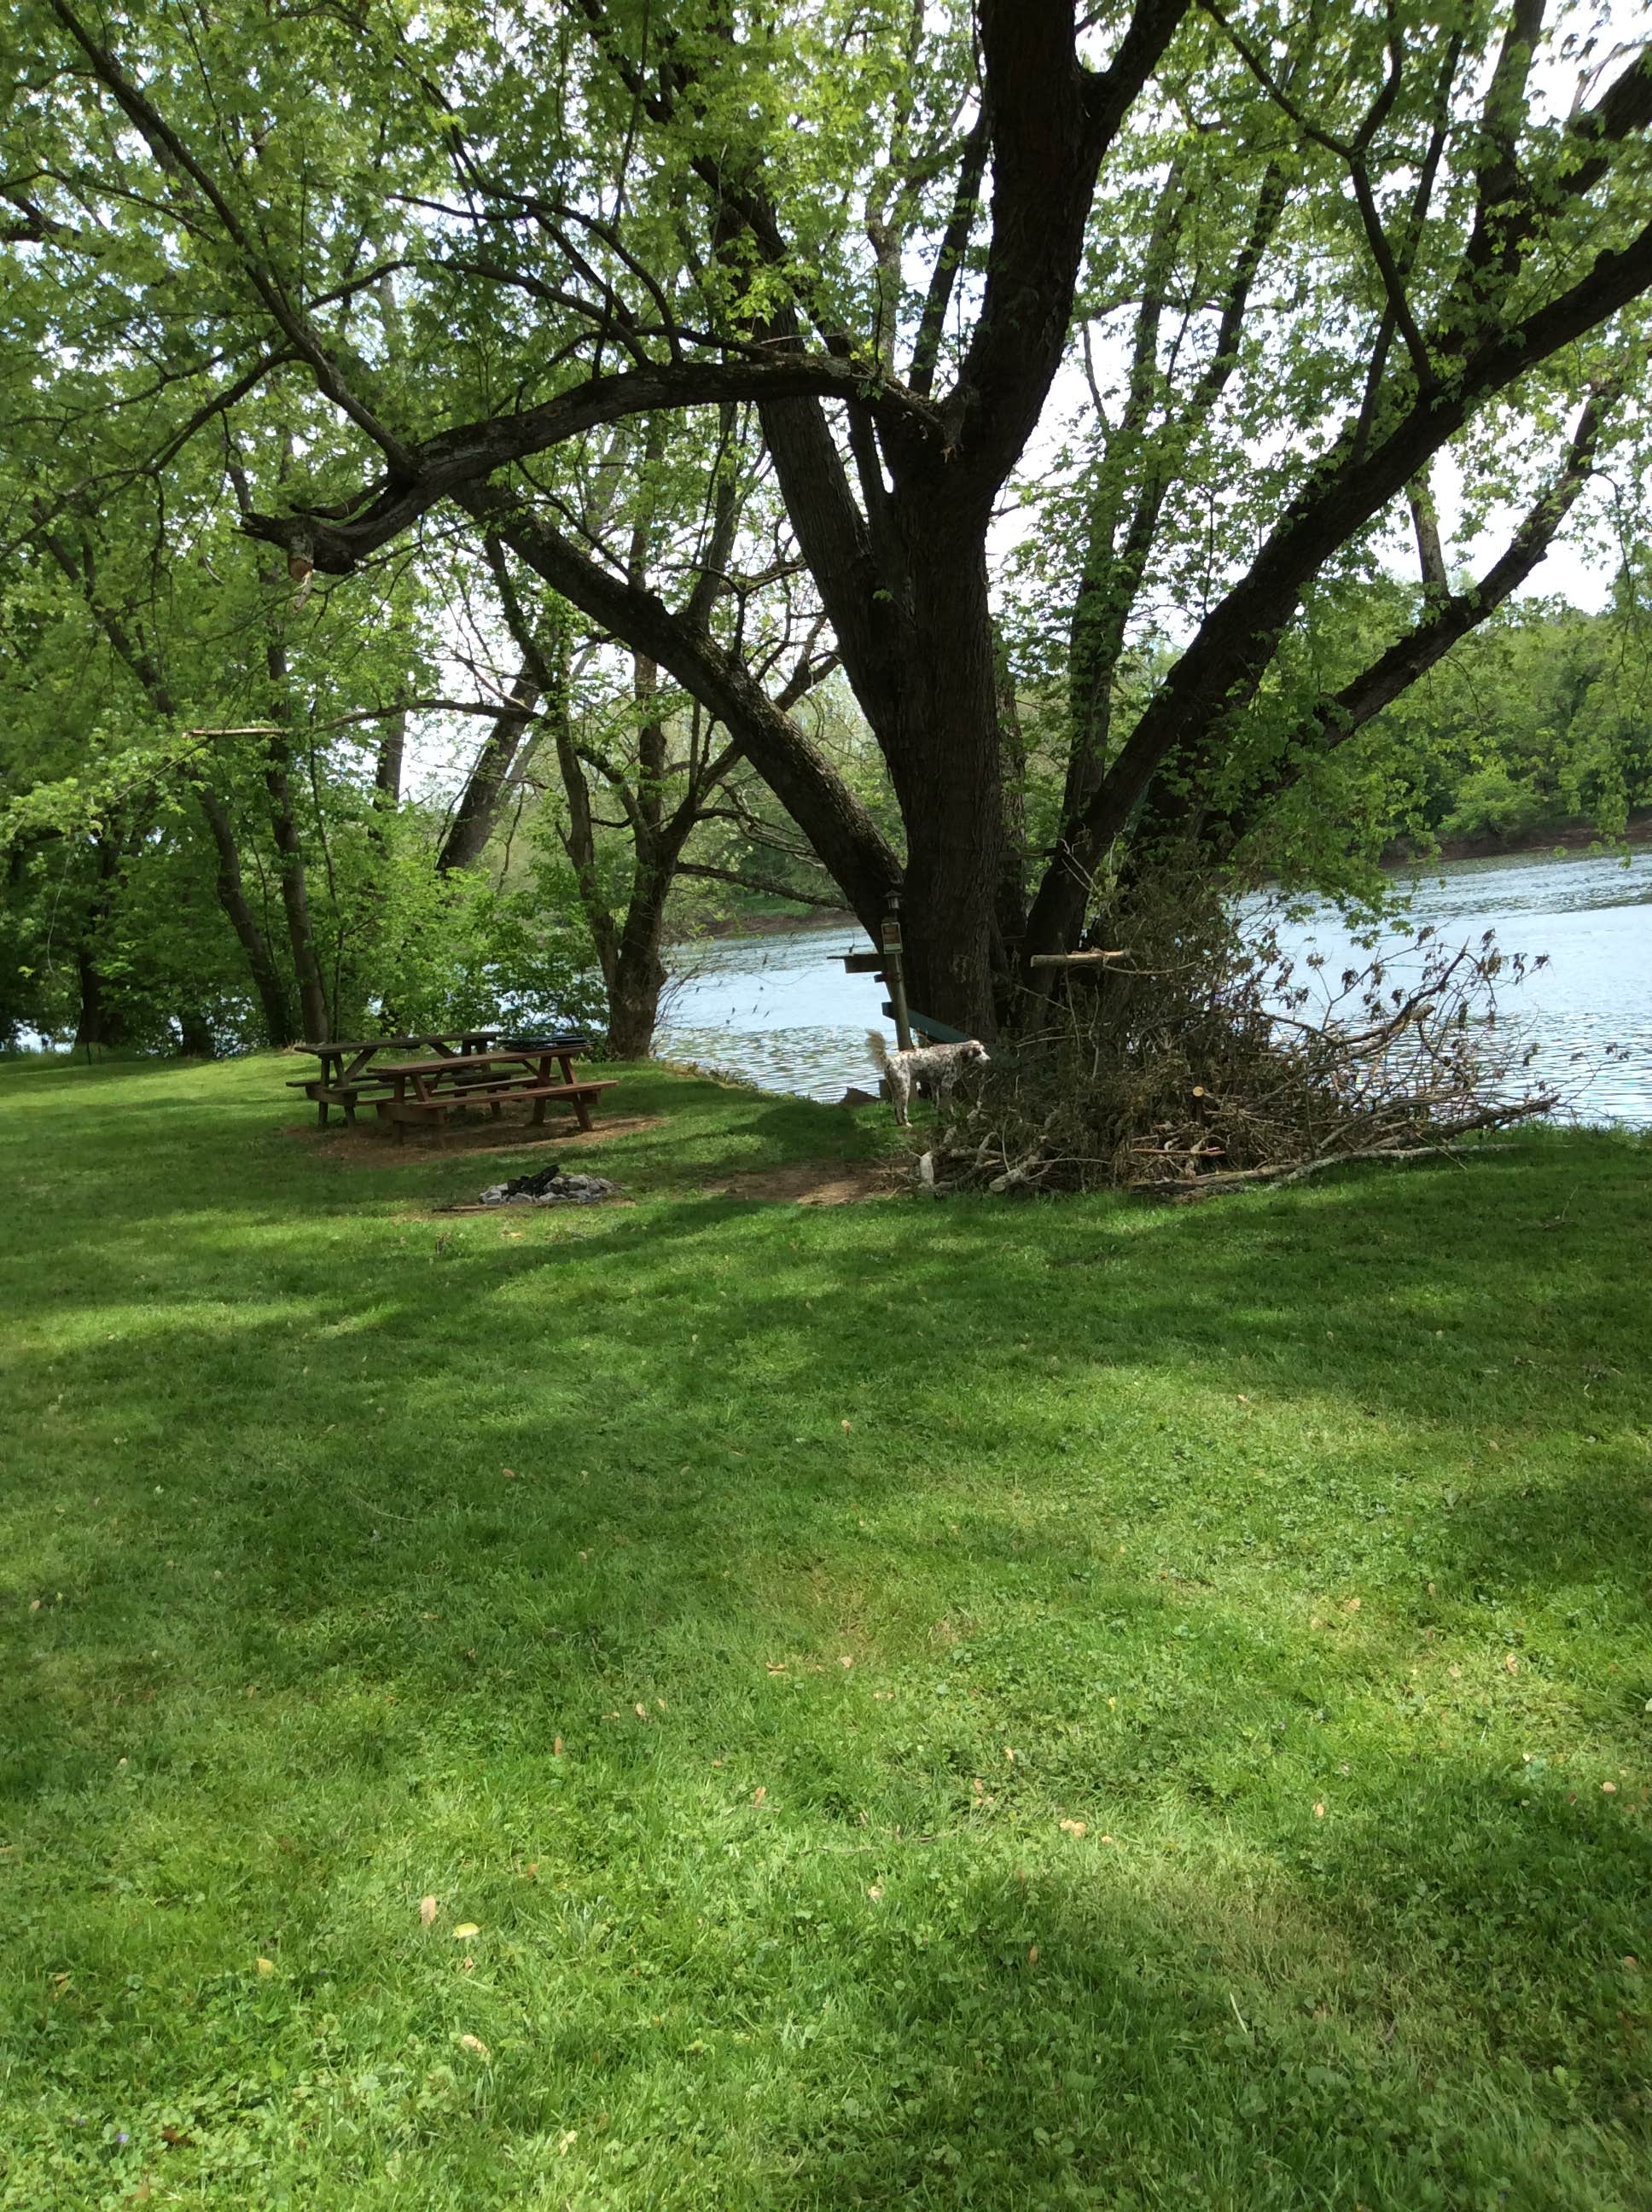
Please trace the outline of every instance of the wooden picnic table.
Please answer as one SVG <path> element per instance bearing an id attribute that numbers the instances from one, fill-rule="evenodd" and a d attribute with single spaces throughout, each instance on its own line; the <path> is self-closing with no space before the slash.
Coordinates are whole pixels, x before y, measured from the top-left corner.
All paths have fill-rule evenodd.
<path id="1" fill-rule="evenodd" d="M 319 1076 L 293 1080 L 288 1087 L 301 1088 L 317 1104 L 319 1126 L 326 1127 L 330 1106 L 339 1105 L 348 1123 L 354 1123 L 355 1103 L 364 1096 L 370 1097 L 382 1087 L 374 1060 L 380 1053 L 426 1051 L 456 1059 L 471 1058 L 507 1034 L 500 1029 L 450 1032 L 427 1032 L 362 1040 L 337 1040 L 295 1047 L 296 1050 L 315 1054 L 320 1064 Z"/>
<path id="2" fill-rule="evenodd" d="M 506 1097 L 532 1101 L 531 1126 L 543 1126 L 546 1102 L 556 1097 L 570 1104 L 580 1128 L 587 1131 L 592 1127 L 589 1102 L 613 1086 L 612 1080 L 580 1080 L 573 1066 L 584 1047 L 584 1040 L 564 1039 L 499 1050 L 483 1050 L 408 1062 L 382 1063 L 374 1073 L 392 1088 L 390 1095 L 374 1101 L 380 1118 L 393 1123 L 397 1143 L 402 1143 L 408 1124 L 422 1121 L 434 1125 L 439 1144 L 445 1144 L 448 1111 L 472 1101 L 487 1103 L 495 1120 Z M 552 1080 L 552 1062 L 559 1066 L 562 1081 Z"/>
<path id="3" fill-rule="evenodd" d="M 329 1105 L 341 1105 L 348 1121 L 353 1121 L 355 1102 L 363 1091 L 375 1086 L 378 1073 L 372 1065 L 378 1054 L 428 1052 L 459 1057 L 471 1056 L 509 1034 L 497 1028 L 453 1032 L 428 1032 L 362 1040 L 339 1040 L 300 1045 L 295 1049 L 315 1054 L 320 1063 L 319 1077 L 299 1079 L 288 1086 L 304 1089 L 318 1105 L 319 1127 L 326 1127 Z"/>

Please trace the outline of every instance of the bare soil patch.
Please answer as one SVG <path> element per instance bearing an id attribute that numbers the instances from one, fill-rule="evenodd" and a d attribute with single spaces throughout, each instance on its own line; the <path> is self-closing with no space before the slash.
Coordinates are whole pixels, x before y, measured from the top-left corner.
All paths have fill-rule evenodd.
<path id="1" fill-rule="evenodd" d="M 416 1160 L 513 1153 L 549 1144 L 562 1149 L 584 1149 L 615 1138 L 662 1127 L 667 1116 L 604 1116 L 588 1133 L 570 1124 L 540 1127 L 488 1121 L 448 1128 L 446 1147 L 438 1146 L 430 1133 L 417 1132 L 398 1147 L 387 1126 L 360 1124 L 353 1129 L 346 1126 L 321 1132 L 313 1126 L 286 1125 L 285 1133 L 305 1143 L 319 1158 L 350 1167 L 381 1170 L 408 1166 Z"/>
<path id="2" fill-rule="evenodd" d="M 821 1161 L 793 1163 L 771 1169 L 733 1174 L 702 1187 L 706 1195 L 817 1206 L 834 1206 L 895 1196 L 902 1186 L 898 1170 L 885 1162 Z"/>

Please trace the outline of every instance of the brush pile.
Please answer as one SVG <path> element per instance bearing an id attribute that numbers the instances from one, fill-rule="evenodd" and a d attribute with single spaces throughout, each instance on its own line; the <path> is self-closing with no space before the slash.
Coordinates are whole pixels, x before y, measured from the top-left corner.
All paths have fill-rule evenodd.
<path id="1" fill-rule="evenodd" d="M 1102 969 L 1056 971 L 1045 993 L 1025 994 L 981 1083 L 957 1095 L 919 1174 L 933 1188 L 1023 1193 L 1116 1187 L 1186 1200 L 1261 1183 L 1288 1183 L 1349 1161 L 1440 1156 L 1474 1136 L 1552 1109 L 1559 1097 L 1528 1079 L 1534 1048 L 1499 1017 L 1497 992 L 1527 972 L 1523 958 L 1502 953 L 1489 933 L 1474 947 L 1444 946 L 1424 927 L 1398 952 L 1331 977 L 1318 955 L 1294 965 L 1269 934 L 1240 936 L 1228 907 L 1197 885 L 1104 924 L 1107 942 L 1130 949 Z"/>

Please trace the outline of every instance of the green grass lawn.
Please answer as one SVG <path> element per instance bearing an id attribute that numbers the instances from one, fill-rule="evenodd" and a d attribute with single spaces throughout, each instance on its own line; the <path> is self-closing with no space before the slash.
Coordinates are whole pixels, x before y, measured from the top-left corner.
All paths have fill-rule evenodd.
<path id="1" fill-rule="evenodd" d="M 638 1069 L 610 1105 L 665 1121 L 578 1153 L 635 1197 L 624 1209 L 430 1218 L 502 1170 L 497 1161 L 314 1144 L 269 1058 L 221 1068 L 21 1068 L 1 1078 L 4 1790 L 0 1812 L 0 2204 L 486 2212 L 486 2208 L 1558 2208 L 1650 2206 L 1652 1400 L 1646 1378 L 1652 1142 L 1537 1133 L 1474 1164 L 1348 1176 L 1199 1209 L 908 1200 L 822 1210 L 705 1195 L 720 1172 L 876 1148 L 885 1121 Z"/>

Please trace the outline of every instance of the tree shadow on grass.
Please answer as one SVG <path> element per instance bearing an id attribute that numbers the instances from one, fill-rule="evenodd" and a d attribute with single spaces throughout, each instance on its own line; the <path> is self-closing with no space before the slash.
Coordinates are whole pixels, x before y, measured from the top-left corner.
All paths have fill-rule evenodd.
<path id="1" fill-rule="evenodd" d="M 41 1868 L 18 1971 L 75 1972 L 88 1994 L 27 2063 L 72 2060 L 127 2100 L 192 2095 L 214 2067 L 307 2069 L 340 2131 L 310 2201 L 372 2205 L 392 2149 L 471 2179 L 469 2201 L 791 2204 L 1620 2205 L 1637 2202 L 1628 2135 L 1645 2124 L 1644 2004 L 1621 1966 L 1647 1887 L 1628 1698 L 1572 1684 L 1550 1621 L 1502 1666 L 1521 1605 L 1579 1590 L 1585 1630 L 1637 1632 L 1648 1565 L 1637 1303 L 1645 1199 L 1626 1150 L 1583 1146 L 1570 1212 L 1545 1150 L 1200 1215 L 1102 1206 L 796 1210 L 672 1200 L 515 1238 L 489 1223 L 446 1242 L 361 1207 L 308 1225 L 265 1194 L 106 1194 L 56 1253 L 77 1337 L 20 1353 L 9 1382 L 31 1414 L 15 1504 L 44 1602 L 14 1678 L 10 1810 Z M 412 1959 L 416 1898 L 437 1882 L 517 1950 Z M 1558 1713 L 1611 1772 L 1522 1763 L 1517 1730 Z M 262 2091 L 283 2158 L 329 2136 L 275 2087 Z M 486 2088 L 433 2087 L 464 2030 L 493 2051 Z M 1436 1620 L 1482 1668 L 1457 1703 L 1428 1661 Z M 255 1941 L 278 1968 L 254 2017 L 240 1993 Z M 188 1917 L 231 1899 L 233 1954 Z M 165 1255 L 168 1304 L 143 1311 L 140 1276 Z M 364 2118 L 361 2066 L 402 2084 Z"/>
<path id="2" fill-rule="evenodd" d="M 1634 2206 L 1648 2122 L 1644 1980 L 1621 1960 L 1639 1925 L 1649 1868 L 1644 1833 L 1596 1795 L 1579 1803 L 1553 1775 L 1497 1780 L 1449 1756 L 1381 1763 L 1333 1789 L 1326 1816 L 1188 1803 L 1172 1774 L 1116 1798 L 1111 1833 L 1060 1828 L 1039 1772 L 987 1796 L 899 1726 L 874 1753 L 841 1724 L 814 1747 L 685 1701 L 671 1718 L 572 1735 L 566 1760 L 524 1759 L 545 1674 L 416 1688 L 357 1655 L 349 1679 L 334 1653 L 319 1682 L 345 1716 L 315 1730 L 258 1823 L 197 1741 L 181 1765 L 139 1755 L 143 1779 L 106 1863 L 125 1891 L 64 1922 L 52 1948 L 77 1988 L 53 2019 L 49 2058 L 95 2108 L 106 2081 L 131 2124 L 197 2130 L 231 2086 L 260 2109 L 267 2152 L 304 2166 L 307 2142 L 328 2146 L 307 2202 L 376 2205 L 388 2155 L 430 2202 L 462 2176 L 467 2205 L 597 2200 L 740 2206 L 1185 2204 L 1193 2207 Z M 234 1972 L 210 1973 L 180 1905 L 203 1875 L 202 1845 L 181 1824 L 208 1799 L 205 1854 L 277 1961 L 258 2021 L 240 2016 L 222 2056 L 191 2038 L 239 2001 Z M 416 1959 L 412 1903 L 427 1879 L 480 1920 L 477 1975 L 458 1973 L 444 1924 Z M 501 1568 L 469 1565 L 465 1595 L 476 1613 L 513 1593 Z M 460 2027 L 490 2054 L 473 2094 L 454 2075 Z M 705 1612 L 692 1626 L 703 1656 L 738 1632 Z M 406 1718 L 374 1710 L 381 1680 L 413 1693 Z M 277 1692 L 270 1725 L 294 1730 L 304 1708 Z M 465 1706 L 459 1729 L 432 1742 L 447 1697 Z M 459 1798 L 466 1771 L 489 1778 L 481 1800 Z M 128 2020 L 112 2042 L 98 2006 Z"/>
<path id="3" fill-rule="evenodd" d="M 926 1899 L 926 1921 L 865 1936 L 859 2000 L 814 2059 L 793 2135 L 795 2201 L 813 2205 L 896 2203 L 1464 2206 L 1493 2201 L 1554 2208 L 1637 2203 L 1646 2144 L 1646 2009 L 1640 1976 L 1616 1959 L 1649 1868 L 1643 1846 L 1581 1847 L 1564 1809 L 1488 1806 L 1483 1784 L 1436 1771 L 1421 1820 L 1403 1802 L 1372 1801 L 1364 1823 L 1315 1836 L 1310 1870 L 1291 1875 L 1209 1835 L 1173 1850 L 1079 1843 L 1023 1874 L 973 1869 L 962 1851 L 926 1871 L 908 1861 L 900 1878 Z M 1595 1923 L 1579 1941 L 1580 1875 Z"/>
<path id="4" fill-rule="evenodd" d="M 355 1253 L 307 1250 L 287 1215 L 245 1206 L 88 1228 L 58 1258 L 74 1275 L 56 1310 L 107 1306 L 114 1275 L 98 1254 L 167 1252 L 177 1290 L 196 1283 L 227 1304 L 211 1318 L 157 1308 L 135 1325 L 164 1377 L 196 1395 L 197 1418 L 256 1425 L 258 1461 L 307 1465 L 318 1432 L 358 1411 L 363 1359 L 388 1396 L 386 1434 L 419 1495 L 422 1439 L 438 1482 L 528 1458 L 554 1472 L 621 1453 L 659 1475 L 686 1461 L 697 1483 L 734 1484 L 731 1448 L 787 1474 L 782 1505 L 863 1498 L 891 1481 L 931 1480 L 938 1443 L 989 1486 L 1000 1467 L 1036 1501 L 1065 1498 L 1086 1453 L 1105 1460 L 1111 1489 L 1137 1524 L 1179 1511 L 1200 1486 L 1252 1523 L 1254 1546 L 1304 1545 L 1287 1471 L 1248 1502 L 1237 1488 L 1253 1449 L 1289 1460 L 1285 1427 L 1300 1423 L 1304 1504 L 1376 1479 L 1382 1512 L 1428 1531 L 1418 1564 L 1515 1590 L 1600 1580 L 1627 1596 L 1649 1566 L 1643 1465 L 1625 1431 L 1644 1415 L 1637 1312 L 1619 1297 L 1637 1248 L 1634 1218 L 1603 1219 L 1600 1192 L 1522 1281 L 1488 1296 L 1487 1269 L 1532 1236 L 1552 1204 L 1552 1180 L 1500 1161 L 1482 1182 L 1449 1170 L 1400 1209 L 1367 1181 L 1273 1207 L 1262 1220 L 1093 1208 L 855 1209 L 829 1224 L 788 1208 L 695 1200 L 585 1218 L 550 1237 L 480 1221 L 465 1237 L 398 1243 L 409 1224 L 366 1214 L 343 1227 Z M 83 1348 L 74 1382 L 82 1401 L 131 1392 L 130 1346 Z M 1411 1459 L 1445 1452 L 1446 1488 L 1399 1491 Z M 1062 1530 L 1020 1528 L 1017 1551 L 1066 1541 Z M 1169 1384 L 1186 1395 L 1186 1413 L 1139 1397 Z M 1399 1524 L 1360 1539 L 1377 1557 Z M 1322 1234 L 1331 1208 L 1343 1245 Z"/>

